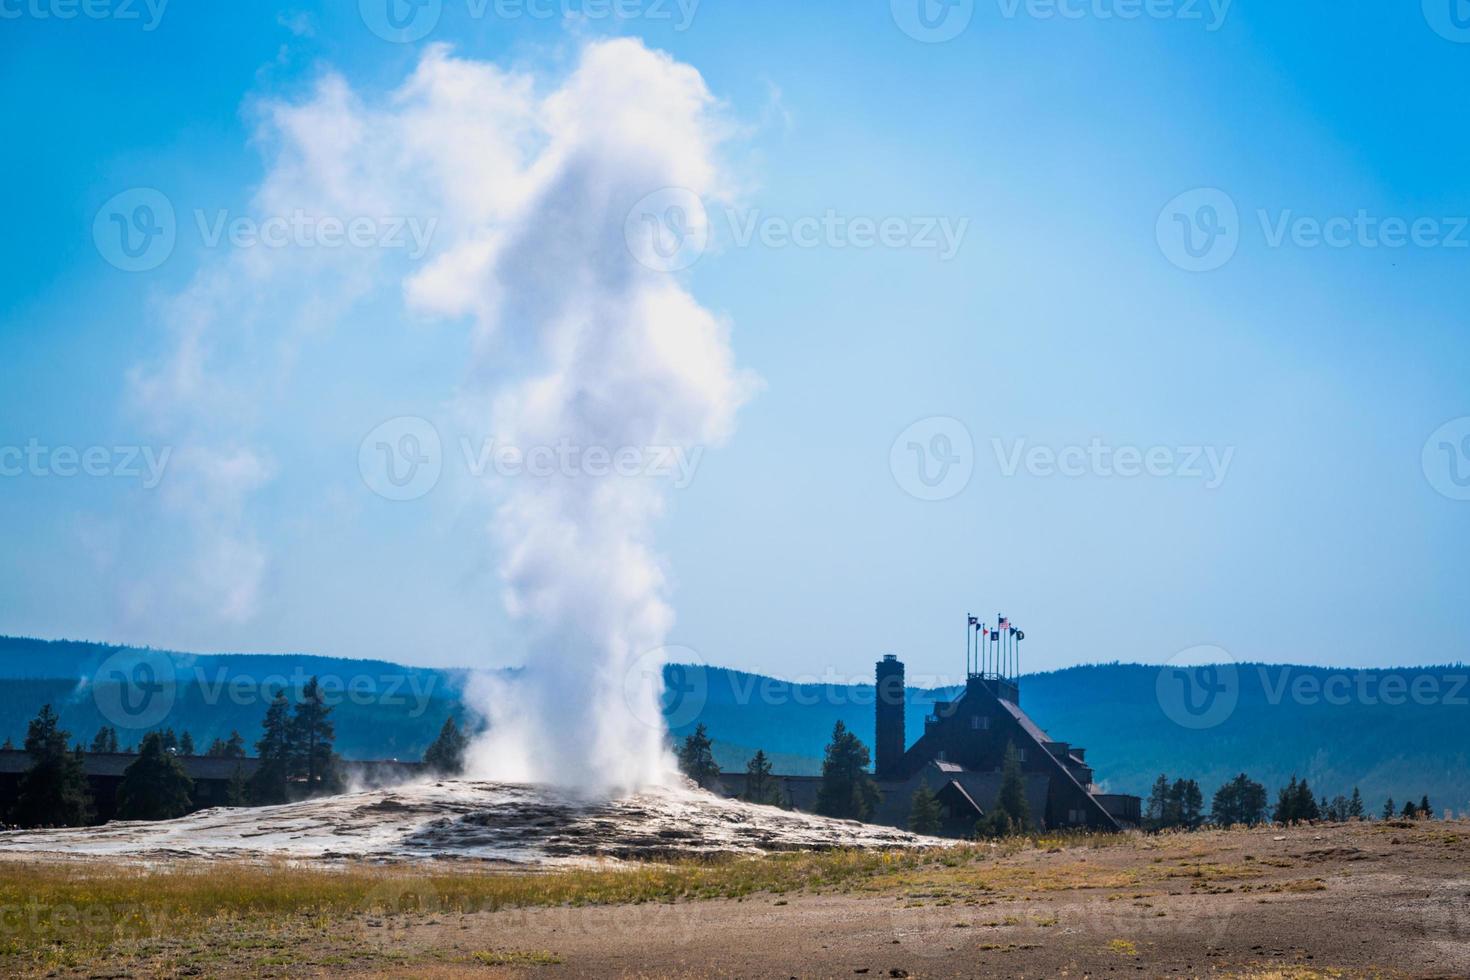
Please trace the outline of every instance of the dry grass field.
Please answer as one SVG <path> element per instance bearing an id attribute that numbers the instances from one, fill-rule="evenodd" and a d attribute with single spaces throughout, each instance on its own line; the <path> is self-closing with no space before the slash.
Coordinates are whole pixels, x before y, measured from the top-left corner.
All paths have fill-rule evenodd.
<path id="1" fill-rule="evenodd" d="M 0 975 L 78 977 L 522 976 L 731 977 L 1204 976 L 1249 978 L 1470 977 L 1470 823 L 1435 821 L 1213 831 L 1187 835 L 1070 837 L 922 852 L 829 852 L 535 873 L 469 865 L 233 864 L 190 859 L 149 863 L 15 857 L 0 863 Z"/>

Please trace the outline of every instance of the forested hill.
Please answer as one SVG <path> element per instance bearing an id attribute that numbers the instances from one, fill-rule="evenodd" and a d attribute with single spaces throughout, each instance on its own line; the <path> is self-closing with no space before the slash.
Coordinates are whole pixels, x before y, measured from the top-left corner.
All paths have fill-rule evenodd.
<path id="1" fill-rule="evenodd" d="M 1214 695 L 1159 667 L 1109 663 L 1023 677 L 1022 706 L 1054 739 L 1085 747 L 1099 781 L 1111 790 L 1144 795 L 1157 774 L 1197 779 L 1206 792 L 1242 770 L 1274 790 L 1293 774 L 1305 775 L 1318 795 L 1348 794 L 1356 784 L 1374 810 L 1388 794 L 1399 800 L 1428 793 L 1437 806 L 1470 810 L 1470 673 L 1458 665 L 1369 671 L 1245 664 L 1204 677 Z M 339 751 L 351 758 L 418 758 L 449 713 L 463 718 L 464 672 L 409 668 L 385 662 L 306 656 L 149 654 L 170 664 L 175 681 L 166 716 L 146 727 L 189 730 L 199 746 L 236 728 L 253 743 L 270 689 L 297 686 L 314 674 L 329 678 L 339 692 L 334 709 Z M 724 768 L 741 768 L 754 749 L 765 749 L 781 772 L 815 773 L 833 725 L 841 719 L 871 746 L 874 692 L 871 685 L 798 685 L 728 669 L 672 667 L 667 712 L 676 737 L 704 722 L 717 743 L 717 755 Z M 0 737 L 22 742 L 27 722 L 44 703 L 53 703 L 75 739 L 86 742 L 116 709 L 117 691 L 108 692 L 109 664 L 134 666 L 128 655 L 108 661 L 121 648 L 92 644 L 0 638 Z M 908 740 L 916 739 L 934 700 L 952 696 L 950 691 L 909 690 Z M 125 745 L 139 735 L 119 726 Z"/>

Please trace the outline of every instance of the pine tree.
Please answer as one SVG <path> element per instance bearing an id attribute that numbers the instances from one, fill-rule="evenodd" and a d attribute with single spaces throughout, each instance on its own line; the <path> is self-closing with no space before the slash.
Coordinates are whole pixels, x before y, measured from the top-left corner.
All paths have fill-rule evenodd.
<path id="1" fill-rule="evenodd" d="M 772 765 L 763 750 L 757 750 L 756 754 L 747 762 L 745 790 L 742 797 L 748 802 L 766 805 L 780 805 L 781 799 L 780 789 L 772 773 Z"/>
<path id="2" fill-rule="evenodd" d="M 464 755 L 468 740 L 460 731 L 451 715 L 446 720 L 435 740 L 424 753 L 423 761 L 426 767 L 435 773 L 447 775 L 458 775 L 464 771 Z"/>
<path id="3" fill-rule="evenodd" d="M 263 736 L 256 744 L 259 764 L 251 779 L 249 796 L 252 802 L 259 805 L 285 802 L 291 773 L 292 742 L 289 715 L 290 705 L 283 690 L 278 689 L 268 707 L 262 724 Z"/>
<path id="4" fill-rule="evenodd" d="M 96 754 L 118 753 L 118 738 L 116 729 L 109 726 L 103 726 L 98 731 L 91 744 L 89 751 Z"/>
<path id="5" fill-rule="evenodd" d="M 177 757 L 165 750 L 162 737 L 155 732 L 144 736 L 139 757 L 126 768 L 118 791 L 117 818 L 127 820 L 166 820 L 181 816 L 190 811 L 193 784 Z"/>
<path id="6" fill-rule="evenodd" d="M 1307 781 L 1304 777 L 1299 786 L 1295 820 L 1306 822 L 1318 820 L 1321 816 L 1320 807 L 1309 786 Z"/>
<path id="7" fill-rule="evenodd" d="M 1365 812 L 1364 803 L 1358 787 L 1354 787 L 1351 799 L 1350 799 L 1347 812 L 1349 819 L 1356 820 L 1362 820 L 1365 816 Z"/>
<path id="8" fill-rule="evenodd" d="M 1274 823 L 1286 824 L 1298 819 L 1296 815 L 1299 796 L 1299 786 L 1297 778 L 1294 774 L 1287 787 L 1282 788 L 1278 794 L 1278 799 L 1272 817 Z"/>
<path id="9" fill-rule="evenodd" d="M 1241 773 L 1218 790 L 1212 799 L 1211 818 L 1216 825 L 1225 826 L 1240 824 L 1252 826 L 1264 820 L 1267 806 L 1267 794 L 1264 785 L 1253 781 L 1245 774 Z"/>
<path id="10" fill-rule="evenodd" d="M 937 799 L 929 787 L 927 781 L 922 781 L 912 796 L 908 825 L 909 830 L 917 834 L 934 835 L 939 831 L 941 823 L 941 809 Z"/>
<path id="11" fill-rule="evenodd" d="M 325 702 L 317 677 L 312 677 L 303 688 L 301 700 L 297 703 L 290 730 L 293 751 L 291 755 L 294 775 L 303 777 L 308 796 L 340 791 L 342 782 L 333 749 L 334 728 L 328 717 L 331 709 Z"/>
<path id="12" fill-rule="evenodd" d="M 1160 774 L 1153 784 L 1152 790 L 1145 809 L 1144 818 L 1145 824 L 1149 829 L 1158 830 L 1166 826 L 1169 808 L 1169 801 L 1171 788 L 1168 779 L 1164 774 Z"/>
<path id="13" fill-rule="evenodd" d="M 678 753 L 678 763 L 680 770 L 702 788 L 708 789 L 714 785 L 719 776 L 720 770 L 713 757 L 712 742 L 708 735 L 705 724 L 697 724 L 695 731 L 687 736 Z"/>
<path id="14" fill-rule="evenodd" d="M 80 758 L 66 749 L 70 734 L 59 727 L 59 718 L 48 703 L 29 724 L 24 746 L 34 763 L 20 778 L 14 812 L 14 821 L 23 826 L 81 826 L 90 822 L 93 815 L 91 797 Z"/>
<path id="15" fill-rule="evenodd" d="M 14 751 L 14 744 L 11 737 L 7 736 L 4 741 L 3 745 L 0 745 L 0 750 L 9 751 Z"/>
<path id="16" fill-rule="evenodd" d="M 192 757 L 195 753 L 195 745 L 191 734 L 187 730 L 180 736 L 178 749 L 178 753 L 186 757 Z"/>
<path id="17" fill-rule="evenodd" d="M 1416 819 L 1418 814 L 1418 808 L 1411 800 L 1405 802 L 1401 811 L 1400 816 L 1405 819 Z"/>
<path id="18" fill-rule="evenodd" d="M 1202 792 L 1198 784 L 1193 778 L 1186 782 L 1182 808 L 1182 822 L 1189 830 L 1198 829 L 1203 823 L 1203 797 Z"/>
<path id="19" fill-rule="evenodd" d="M 997 800 L 996 809 L 1006 814 L 1012 832 L 1025 833 L 1031 829 L 1032 821 L 1028 802 L 1025 793 L 1025 785 L 1018 751 L 1013 743 L 1008 743 L 1003 762 L 1001 784 Z"/>
<path id="20" fill-rule="evenodd" d="M 839 720 L 834 727 L 832 738 L 825 751 L 821 783 L 817 794 L 816 809 L 819 814 L 842 819 L 865 820 L 880 801 L 880 793 L 866 770 L 870 760 L 870 751 Z"/>
<path id="21" fill-rule="evenodd" d="M 1424 794 L 1418 807 L 1420 816 L 1425 819 L 1432 819 L 1433 815 L 1433 811 L 1427 794 Z"/>
<path id="22" fill-rule="evenodd" d="M 250 798 L 249 784 L 244 776 L 243 767 L 237 763 L 229 781 L 227 791 L 227 806 L 240 807 L 248 805 Z"/>
<path id="23" fill-rule="evenodd" d="M 1394 818 L 1395 814 L 1395 804 L 1393 799 L 1390 795 L 1386 802 L 1382 814 L 1382 819 L 1386 821 Z"/>
<path id="24" fill-rule="evenodd" d="M 206 751 L 206 757 L 225 758 L 245 758 L 244 740 L 238 731 L 232 730 L 229 740 L 215 738 Z"/>
<path id="25" fill-rule="evenodd" d="M 172 728 L 164 729 L 161 734 L 163 746 L 166 751 L 177 753 L 179 746 L 178 737 Z"/>

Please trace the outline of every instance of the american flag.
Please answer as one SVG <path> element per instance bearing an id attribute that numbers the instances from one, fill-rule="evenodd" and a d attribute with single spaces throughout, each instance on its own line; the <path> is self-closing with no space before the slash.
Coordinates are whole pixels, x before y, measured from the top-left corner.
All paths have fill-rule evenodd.
<path id="1" fill-rule="evenodd" d="M 998 628 L 1002 630 L 1008 629 L 1010 625 L 1008 617 L 1003 617 L 999 620 Z"/>

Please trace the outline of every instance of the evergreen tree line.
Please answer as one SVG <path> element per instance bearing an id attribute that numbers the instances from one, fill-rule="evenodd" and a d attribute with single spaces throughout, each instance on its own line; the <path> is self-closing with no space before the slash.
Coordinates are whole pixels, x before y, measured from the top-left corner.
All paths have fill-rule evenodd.
<path id="1" fill-rule="evenodd" d="M 1243 825 L 1252 826 L 1270 821 L 1281 824 L 1321 821 L 1341 822 L 1370 819 L 1360 790 L 1355 787 L 1350 796 L 1339 794 L 1330 800 L 1325 796 L 1315 797 L 1306 779 L 1293 775 L 1287 785 L 1279 790 L 1275 804 L 1271 807 L 1265 786 L 1242 773 L 1222 785 L 1213 796 L 1207 822 L 1202 806 L 1202 795 L 1195 780 L 1176 779 L 1172 782 L 1163 774 L 1154 783 L 1143 814 L 1144 827 L 1149 830 L 1196 829 L 1208 822 L 1217 826 Z M 1406 803 L 1399 816 L 1408 819 L 1430 818 L 1433 813 L 1427 793 L 1418 804 Z M 1391 797 L 1384 807 L 1383 819 L 1392 819 L 1396 814 Z"/>
<path id="2" fill-rule="evenodd" d="M 317 679 L 312 678 L 293 707 L 283 690 L 277 690 L 266 712 L 261 740 L 256 744 L 261 764 L 249 782 L 238 765 L 227 796 L 228 805 L 266 804 L 341 790 L 342 782 L 340 760 L 332 750 L 334 731 Z M 7 816 L 10 822 L 21 827 L 80 826 L 94 822 L 97 810 L 84 771 L 85 755 L 119 753 L 118 730 L 106 725 L 95 734 L 88 751 L 78 742 L 68 750 L 71 733 L 61 728 L 59 717 L 48 703 L 29 724 L 23 748 L 33 763 L 20 777 L 16 802 Z M 193 809 L 194 785 L 179 759 L 197 754 L 191 733 L 164 729 L 145 733 L 135 752 L 131 746 L 124 752 L 137 756 L 126 768 L 117 790 L 115 818 L 123 820 L 163 820 L 181 816 Z M 215 739 L 204 754 L 211 758 L 245 759 L 245 740 L 236 730 L 226 739 Z"/>

